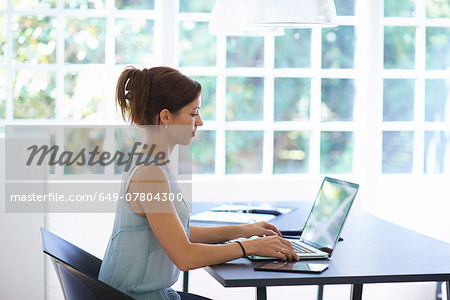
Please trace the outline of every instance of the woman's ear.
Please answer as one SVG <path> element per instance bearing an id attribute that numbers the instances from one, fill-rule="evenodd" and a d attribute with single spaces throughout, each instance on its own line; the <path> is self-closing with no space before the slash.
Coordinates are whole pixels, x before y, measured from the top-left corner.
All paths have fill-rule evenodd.
<path id="1" fill-rule="evenodd" d="M 169 125 L 170 120 L 171 118 L 170 113 L 168 109 L 164 109 L 159 113 L 161 114 L 159 114 L 162 125 Z"/>

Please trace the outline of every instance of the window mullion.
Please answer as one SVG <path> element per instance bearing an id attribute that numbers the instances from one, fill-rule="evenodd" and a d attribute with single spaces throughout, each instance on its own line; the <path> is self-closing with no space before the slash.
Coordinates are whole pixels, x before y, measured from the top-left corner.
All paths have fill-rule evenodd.
<path id="1" fill-rule="evenodd" d="M 418 0 L 416 6 L 416 13 L 419 25 L 416 28 L 415 62 L 415 67 L 417 76 L 416 78 L 414 94 L 414 121 L 416 128 L 414 135 L 413 158 L 413 174 L 423 174 L 424 158 L 424 132 L 425 100 L 425 75 L 424 77 L 426 66 L 426 31 L 425 0 Z"/>
<path id="2" fill-rule="evenodd" d="M 370 105 L 367 100 L 367 95 L 370 84 L 368 81 L 368 77 L 370 73 L 368 67 L 368 61 L 365 56 L 368 50 L 368 43 L 370 38 L 368 33 L 370 29 L 370 25 L 367 20 L 368 12 L 365 6 L 361 6 L 361 2 L 357 2 L 355 9 L 355 33 L 356 43 L 354 64 L 354 73 L 365 76 L 354 76 L 355 97 L 353 114 L 354 136 L 353 175 L 365 180 L 368 175 L 367 168 L 367 153 L 366 148 L 370 140 L 370 139 L 367 135 L 370 125 L 365 122 L 366 116 L 363 112 L 367 111 L 367 106 Z"/>
<path id="3" fill-rule="evenodd" d="M 363 200 L 362 207 L 371 211 L 376 212 L 379 204 L 378 197 L 380 189 L 378 184 L 382 171 L 382 147 L 383 79 L 383 70 L 384 60 L 383 56 L 384 40 L 383 11 L 384 13 L 383 1 L 363 1 L 361 0 L 356 3 L 356 13 L 359 23 L 359 29 L 357 32 L 357 42 L 355 68 L 363 73 L 355 78 L 356 88 L 356 96 L 360 105 L 360 110 L 356 112 L 355 118 L 357 129 L 357 143 L 359 143 L 359 154 L 356 158 L 359 162 L 359 167 L 363 170 L 356 176 L 361 176 L 361 185 L 366 187 L 361 190 Z"/>
<path id="4" fill-rule="evenodd" d="M 56 89 L 57 93 L 55 109 L 55 119 L 59 121 L 63 120 L 62 111 L 62 106 L 64 103 L 64 78 L 66 70 L 64 66 L 64 61 L 65 41 L 64 37 L 65 21 L 66 23 L 64 12 L 64 0 L 58 0 L 56 4 L 57 14 L 57 20 L 58 26 L 57 30 L 56 43 L 56 64 L 57 68 L 56 73 Z"/>
<path id="5" fill-rule="evenodd" d="M 115 36 L 114 32 L 115 32 L 114 28 L 115 24 L 115 16 L 113 8 L 114 3 L 110 1 L 112 0 L 107 0 L 106 7 L 108 11 L 108 13 L 106 19 L 106 25 L 105 48 L 105 65 L 109 67 L 110 67 L 114 66 L 115 60 Z"/>
<path id="6" fill-rule="evenodd" d="M 159 41 L 160 49 L 160 61 L 162 65 L 173 67 L 178 67 L 178 46 L 179 24 L 178 20 L 179 2 L 178 0 L 155 0 L 155 9 L 157 12 L 157 22 L 155 22 L 155 33 L 158 37 L 154 39 Z"/>
<path id="7" fill-rule="evenodd" d="M 265 74 L 264 89 L 264 124 L 273 124 L 274 120 L 274 80 L 275 40 L 274 36 L 265 36 L 264 63 Z M 268 176 L 272 175 L 273 171 L 274 145 L 274 135 L 273 126 L 265 127 L 263 145 L 263 164 L 262 173 Z"/>
<path id="8" fill-rule="evenodd" d="M 311 174 L 320 174 L 320 137 L 321 133 L 320 122 L 321 89 L 321 79 L 320 75 L 322 46 L 322 30 L 319 28 L 313 28 L 311 34 L 311 45 L 312 49 L 311 54 L 311 67 L 312 71 L 311 78 L 310 103 L 310 120 L 312 127 L 310 135 L 310 159 L 309 170 Z"/>
<path id="9" fill-rule="evenodd" d="M 224 176 L 226 172 L 226 147 L 225 143 L 226 137 L 225 125 L 226 113 L 226 36 L 218 35 L 217 38 L 217 47 L 216 49 L 217 61 L 216 106 L 216 120 L 217 124 L 216 133 L 216 152 L 215 165 L 216 175 L 220 176 Z"/>
<path id="10" fill-rule="evenodd" d="M 12 0 L 8 0 L 8 4 L 7 25 L 6 32 L 7 34 L 6 39 L 7 49 L 6 62 L 8 67 L 6 73 L 7 78 L 6 85 L 7 94 L 6 99 L 6 103 L 5 120 L 9 121 L 13 121 L 13 110 L 14 100 L 13 102 L 14 94 L 13 86 L 14 74 L 14 68 L 12 63 L 13 59 L 13 51 L 12 28 L 12 10 L 13 12 L 12 4 Z"/>

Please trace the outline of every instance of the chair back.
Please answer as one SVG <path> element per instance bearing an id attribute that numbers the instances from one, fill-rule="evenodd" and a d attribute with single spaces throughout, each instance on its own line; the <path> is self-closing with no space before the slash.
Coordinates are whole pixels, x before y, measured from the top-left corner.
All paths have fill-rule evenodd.
<path id="1" fill-rule="evenodd" d="M 97 278 L 100 268 L 102 261 L 98 258 L 83 250 L 67 241 L 41 227 L 43 250 L 46 254 L 48 254 L 83 272 L 93 277 Z"/>
<path id="2" fill-rule="evenodd" d="M 53 264 L 62 288 L 66 300 L 80 300 L 113 299 L 120 299 L 129 300 L 133 298 L 105 283 L 97 279 L 100 267 L 102 261 L 96 257 L 41 227 L 43 247 L 43 252 L 48 255 Z"/>

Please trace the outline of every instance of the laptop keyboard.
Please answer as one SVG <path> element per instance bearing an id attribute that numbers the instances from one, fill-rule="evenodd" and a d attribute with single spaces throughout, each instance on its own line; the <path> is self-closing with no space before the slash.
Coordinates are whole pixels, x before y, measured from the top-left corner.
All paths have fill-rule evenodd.
<path id="1" fill-rule="evenodd" d="M 295 242 L 291 242 L 292 245 L 296 253 L 315 253 L 315 252 L 305 247 L 300 244 Z"/>

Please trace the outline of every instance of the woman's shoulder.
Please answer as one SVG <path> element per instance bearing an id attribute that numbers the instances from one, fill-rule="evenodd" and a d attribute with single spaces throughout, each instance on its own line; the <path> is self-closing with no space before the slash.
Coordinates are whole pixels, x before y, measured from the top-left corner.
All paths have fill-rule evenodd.
<path id="1" fill-rule="evenodd" d="M 145 165 L 138 166 L 138 168 L 135 172 L 131 179 L 131 182 L 138 182 L 144 180 L 152 181 L 161 183 L 165 181 L 166 182 L 168 181 L 165 173 L 162 169 L 162 167 L 155 164 L 151 164 L 147 165 L 143 164 Z"/>

